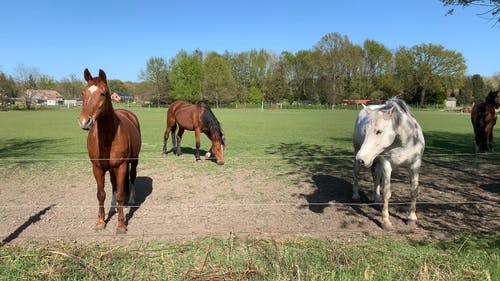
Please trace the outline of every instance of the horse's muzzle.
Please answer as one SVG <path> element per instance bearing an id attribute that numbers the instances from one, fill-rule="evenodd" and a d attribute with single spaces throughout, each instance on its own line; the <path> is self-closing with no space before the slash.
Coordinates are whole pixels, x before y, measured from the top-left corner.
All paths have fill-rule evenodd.
<path id="1" fill-rule="evenodd" d="M 93 127 L 93 123 L 94 123 L 92 118 L 91 117 L 87 117 L 87 118 L 80 119 L 78 120 L 80 127 L 84 130 L 89 130 Z"/>

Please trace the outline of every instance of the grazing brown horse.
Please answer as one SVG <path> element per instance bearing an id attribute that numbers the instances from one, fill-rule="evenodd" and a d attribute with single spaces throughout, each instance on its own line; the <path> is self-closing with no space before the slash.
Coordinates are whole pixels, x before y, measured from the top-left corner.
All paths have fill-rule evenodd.
<path id="1" fill-rule="evenodd" d="M 87 68 L 83 74 L 88 85 L 82 90 L 83 100 L 82 109 L 79 118 L 79 122 L 81 129 L 88 130 L 87 147 L 89 156 L 93 166 L 93 172 L 97 185 L 97 198 L 99 203 L 98 218 L 95 228 L 99 230 L 105 228 L 105 218 L 104 203 L 106 195 L 104 188 L 105 173 L 109 171 L 113 192 L 111 206 L 117 206 L 118 220 L 116 233 L 126 233 L 123 208 L 127 194 L 129 196 L 128 205 L 134 205 L 136 171 L 141 144 L 141 137 L 138 119 L 132 112 L 122 109 L 113 109 L 105 72 L 100 69 L 98 77 L 93 77 Z"/>
<path id="2" fill-rule="evenodd" d="M 474 130 L 475 136 L 475 144 L 476 152 L 493 152 L 493 128 L 496 124 L 497 116 L 495 109 L 498 109 L 500 106 L 498 96 L 498 91 L 490 91 L 484 102 L 476 105 L 472 108 L 471 115 L 471 119 Z"/>
<path id="3" fill-rule="evenodd" d="M 167 112 L 167 122 L 164 136 L 163 155 L 166 156 L 167 152 L 167 143 L 170 133 L 172 134 L 172 143 L 178 156 L 182 155 L 181 144 L 182 136 L 185 130 L 195 131 L 196 149 L 195 156 L 197 161 L 200 160 L 200 134 L 203 133 L 213 142 L 210 150 L 215 156 L 219 165 L 224 165 L 224 159 L 223 155 L 224 147 L 224 136 L 222 132 L 220 124 L 208 105 L 204 102 L 200 102 L 193 104 L 183 101 L 176 101 L 171 104 Z M 179 129 L 177 137 L 174 136 L 178 125 Z M 210 152 L 206 154 L 210 157 Z"/>

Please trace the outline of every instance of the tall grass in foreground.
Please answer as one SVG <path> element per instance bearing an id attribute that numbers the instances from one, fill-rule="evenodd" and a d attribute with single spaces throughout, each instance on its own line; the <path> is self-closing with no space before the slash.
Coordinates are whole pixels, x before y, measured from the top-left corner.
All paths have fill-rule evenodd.
<path id="1" fill-rule="evenodd" d="M 86 245 L 76 244 L 47 245 L 37 244 L 22 247 L 7 245 L 0 249 L 0 280 L 7 280 L 268 280 L 500 280 L 500 262 L 499 255 L 500 237 L 498 233 L 485 236 L 471 236 L 463 235 L 454 240 L 433 242 L 423 241 L 393 240 L 389 236 L 356 241 L 304 239 L 282 241 L 266 239 L 239 239 L 232 236 L 226 239 L 207 238 L 190 241 L 151 242 L 125 246 Z"/>

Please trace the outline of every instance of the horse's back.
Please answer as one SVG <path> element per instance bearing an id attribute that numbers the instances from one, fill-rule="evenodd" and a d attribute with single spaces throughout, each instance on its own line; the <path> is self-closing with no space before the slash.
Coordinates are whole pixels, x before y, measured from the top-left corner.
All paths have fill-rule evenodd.
<path id="1" fill-rule="evenodd" d="M 171 104 L 167 112 L 167 123 L 175 122 L 181 127 L 188 130 L 193 130 L 198 127 L 199 127 L 200 117 L 201 110 L 199 104 L 192 104 L 188 102 L 179 100 Z"/>
<path id="2" fill-rule="evenodd" d="M 122 109 L 116 109 L 115 112 L 120 120 L 120 125 L 122 130 L 128 134 L 130 142 L 129 146 L 132 151 L 130 153 L 132 157 L 138 156 L 141 146 L 141 135 L 139 122 L 138 118 L 135 114 L 128 110 Z"/>

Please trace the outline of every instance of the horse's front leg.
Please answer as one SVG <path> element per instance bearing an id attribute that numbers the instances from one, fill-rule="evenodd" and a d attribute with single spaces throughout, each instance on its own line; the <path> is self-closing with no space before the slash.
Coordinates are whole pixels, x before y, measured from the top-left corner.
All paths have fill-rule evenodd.
<path id="1" fill-rule="evenodd" d="M 390 223 L 389 208 L 389 200 L 391 196 L 391 177 L 392 169 L 391 164 L 387 161 L 381 161 L 380 165 L 382 165 L 383 172 L 382 181 L 383 198 L 382 221 L 382 225 L 383 229 L 388 230 L 392 230 L 393 228 L 391 221 Z"/>
<path id="2" fill-rule="evenodd" d="M 372 167 L 373 190 L 374 196 L 374 202 L 376 203 L 380 203 L 382 202 L 380 194 L 382 179 L 382 177 L 384 173 L 384 166 L 377 161 L 375 161 Z"/>
<path id="3" fill-rule="evenodd" d="M 202 160 L 200 158 L 200 141 L 201 129 L 195 129 L 195 143 L 196 147 L 195 154 L 196 161 Z"/>
<path id="4" fill-rule="evenodd" d="M 126 230 L 123 208 L 126 196 L 125 189 L 125 183 L 128 166 L 127 162 L 123 162 L 118 168 L 113 169 L 116 176 L 116 199 L 118 218 L 118 222 L 116 232 L 117 234 L 121 234 L 125 233 L 127 229 Z"/>
<path id="5" fill-rule="evenodd" d="M 407 224 L 411 226 L 416 226 L 417 219 L 416 212 L 416 203 L 419 191 L 418 184 L 419 186 L 419 169 L 417 168 L 411 168 L 409 171 L 410 178 L 411 192 L 411 201 L 409 209 L 409 214 L 407 220 Z"/>
<path id="6" fill-rule="evenodd" d="M 104 229 L 106 225 L 105 222 L 104 215 L 105 217 L 104 204 L 105 198 L 106 196 L 104 188 L 105 171 L 100 168 L 101 167 L 93 166 L 93 173 L 96 180 L 97 186 L 97 197 L 99 205 L 98 210 L 98 220 L 95 226 L 95 230 L 100 230 Z"/>

